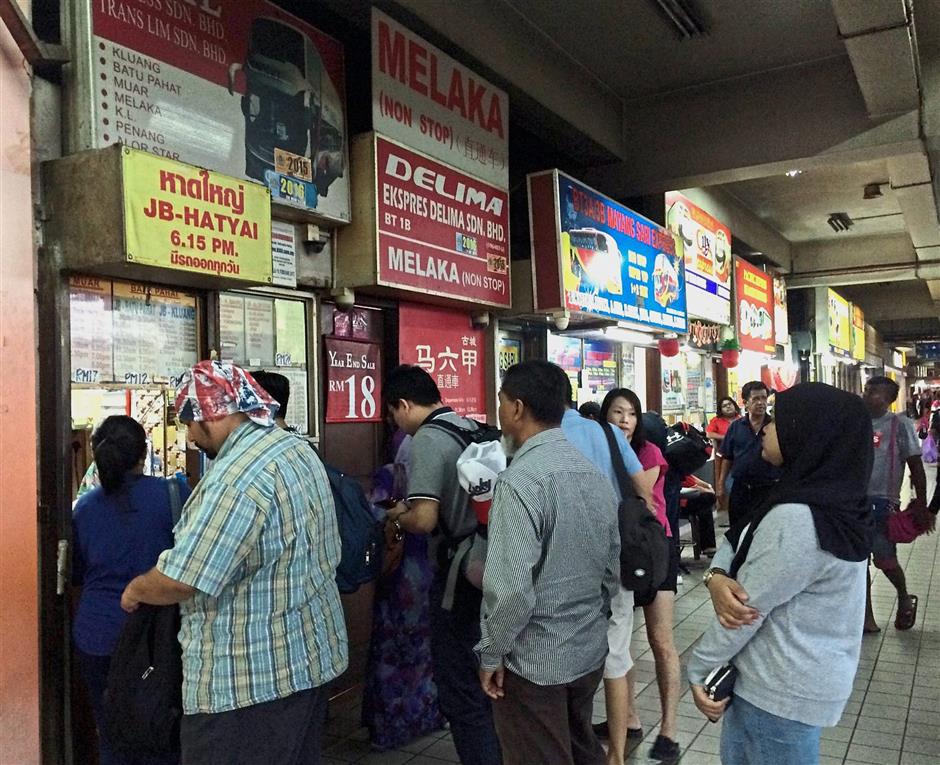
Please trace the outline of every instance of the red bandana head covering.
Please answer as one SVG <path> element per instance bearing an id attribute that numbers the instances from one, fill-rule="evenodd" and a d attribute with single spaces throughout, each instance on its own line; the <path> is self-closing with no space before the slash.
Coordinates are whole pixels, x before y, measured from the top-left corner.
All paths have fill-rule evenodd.
<path id="1" fill-rule="evenodd" d="M 253 422 L 265 426 L 272 426 L 279 405 L 254 379 L 248 372 L 229 362 L 207 361 L 197 363 L 185 373 L 177 389 L 176 408 L 181 420 L 202 422 L 218 420 L 239 412 L 245 413 Z"/>

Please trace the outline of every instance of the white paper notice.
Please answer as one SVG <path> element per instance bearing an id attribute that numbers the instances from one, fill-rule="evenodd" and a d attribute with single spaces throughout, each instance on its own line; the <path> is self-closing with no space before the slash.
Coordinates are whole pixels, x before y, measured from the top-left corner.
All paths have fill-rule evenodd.
<path id="1" fill-rule="evenodd" d="M 230 361 L 240 364 L 245 362 L 245 302 L 242 296 L 223 293 L 219 297 L 219 311 L 220 355 L 223 360 Z"/>
<path id="2" fill-rule="evenodd" d="M 98 383 L 111 381 L 113 377 L 112 348 L 112 307 L 111 282 L 97 277 L 74 276 L 70 278 L 70 341 L 71 381 L 78 383 Z"/>
<path id="3" fill-rule="evenodd" d="M 272 221 L 272 241 L 273 285 L 292 288 L 296 288 L 296 251 L 295 230 L 293 224 L 276 221 Z"/>
<path id="4" fill-rule="evenodd" d="M 274 302 L 270 299 L 253 298 L 247 297 L 244 299 L 245 307 L 245 357 L 249 359 L 252 366 L 274 366 L 275 344 Z"/>
<path id="5" fill-rule="evenodd" d="M 301 434 L 308 434 L 308 370 L 301 368 L 281 368 L 276 371 L 288 378 L 290 385 L 290 397 L 285 418 L 288 426 L 294 426 Z"/>

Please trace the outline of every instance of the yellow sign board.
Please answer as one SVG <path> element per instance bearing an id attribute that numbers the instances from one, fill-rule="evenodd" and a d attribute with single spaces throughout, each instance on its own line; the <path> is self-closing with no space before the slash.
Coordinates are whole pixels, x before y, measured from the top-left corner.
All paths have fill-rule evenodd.
<path id="1" fill-rule="evenodd" d="M 829 329 L 828 333 L 830 352 L 847 358 L 851 356 L 851 315 L 848 301 L 833 290 L 828 289 L 828 321 Z"/>
<path id="2" fill-rule="evenodd" d="M 852 358 L 859 361 L 864 361 L 866 354 L 866 347 L 865 326 L 864 313 L 858 306 L 852 305 Z"/>
<path id="3" fill-rule="evenodd" d="M 257 283 L 272 283 L 272 272 L 270 191 L 264 186 L 124 147 L 122 155 L 126 256 L 129 262 Z"/>

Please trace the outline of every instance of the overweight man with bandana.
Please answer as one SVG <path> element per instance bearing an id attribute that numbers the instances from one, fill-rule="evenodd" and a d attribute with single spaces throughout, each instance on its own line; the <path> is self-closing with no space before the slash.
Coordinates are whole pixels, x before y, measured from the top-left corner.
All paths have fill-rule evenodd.
<path id="1" fill-rule="evenodd" d="M 122 608 L 132 612 L 142 603 L 160 605 L 180 603 L 182 616 L 183 698 L 184 713 L 181 728 L 182 761 L 188 765 L 252 765 L 263 762 L 296 765 L 318 762 L 327 701 L 326 684 L 347 667 L 347 639 L 335 576 L 341 548 L 332 497 L 322 464 L 304 440 L 273 425 L 278 405 L 248 373 L 233 364 L 204 360 L 187 371 L 177 392 L 176 408 L 192 439 L 214 462 L 184 507 L 174 532 L 175 547 L 162 553 L 155 568 L 131 581 L 122 595 Z"/>

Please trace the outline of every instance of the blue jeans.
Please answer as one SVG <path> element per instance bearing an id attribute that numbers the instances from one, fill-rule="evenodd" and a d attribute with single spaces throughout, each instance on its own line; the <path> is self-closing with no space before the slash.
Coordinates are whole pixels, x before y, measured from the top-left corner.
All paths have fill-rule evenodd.
<path id="1" fill-rule="evenodd" d="M 493 719 L 490 700 L 482 691 L 478 673 L 478 661 L 473 649 L 480 638 L 480 609 L 482 593 L 460 577 L 456 590 L 453 610 L 447 611 L 441 607 L 445 569 L 434 581 L 430 594 L 431 647 L 433 675 L 438 692 L 438 701 L 441 711 L 449 722 L 453 741 L 462 765 L 498 765 L 502 762 L 501 751 Z"/>
<path id="2" fill-rule="evenodd" d="M 720 746 L 721 765 L 813 765 L 819 762 L 821 728 L 776 716 L 753 705 L 736 696 L 723 716 Z"/>

